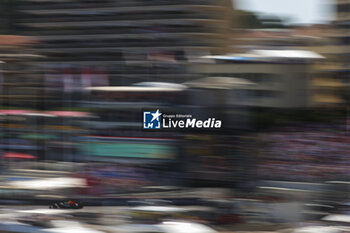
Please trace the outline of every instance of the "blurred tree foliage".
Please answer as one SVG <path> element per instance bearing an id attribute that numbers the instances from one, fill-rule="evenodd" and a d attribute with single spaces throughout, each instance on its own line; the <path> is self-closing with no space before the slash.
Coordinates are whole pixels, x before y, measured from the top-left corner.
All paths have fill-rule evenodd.
<path id="1" fill-rule="evenodd" d="M 17 20 L 19 15 L 17 11 L 17 8 L 19 0 L 0 0 L 0 34 L 19 34 L 18 29 L 16 25 Z"/>
<path id="2" fill-rule="evenodd" d="M 253 12 L 241 10 L 234 10 L 233 15 L 234 15 L 233 20 L 234 20 L 233 25 L 234 25 L 239 28 L 244 29 L 254 29 L 273 28 L 284 28 L 286 27 L 283 22 L 279 17 L 268 15 L 259 16 Z"/>

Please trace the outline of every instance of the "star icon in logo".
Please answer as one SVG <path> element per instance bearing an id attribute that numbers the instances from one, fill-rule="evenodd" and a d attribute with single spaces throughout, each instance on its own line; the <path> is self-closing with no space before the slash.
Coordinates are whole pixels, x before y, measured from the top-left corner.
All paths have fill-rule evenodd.
<path id="1" fill-rule="evenodd" d="M 158 108 L 156 112 L 151 114 L 153 117 L 151 121 L 152 122 L 157 119 L 158 122 L 159 120 L 159 116 L 160 116 L 163 114 L 159 112 L 159 110 Z"/>

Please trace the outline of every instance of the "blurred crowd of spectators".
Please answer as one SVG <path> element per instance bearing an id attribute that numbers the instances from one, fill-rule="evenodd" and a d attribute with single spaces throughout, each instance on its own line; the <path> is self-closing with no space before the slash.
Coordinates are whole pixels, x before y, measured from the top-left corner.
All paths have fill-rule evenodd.
<path id="1" fill-rule="evenodd" d="M 350 136 L 347 132 L 338 130 L 328 131 L 318 128 L 301 128 L 288 128 L 272 133 L 266 133 L 259 135 L 261 140 L 265 141 L 266 145 L 260 154 L 258 170 L 258 174 L 266 179 L 298 180 L 307 181 L 321 181 L 339 179 L 346 180 L 350 179 L 350 170 L 348 169 L 350 165 Z"/>

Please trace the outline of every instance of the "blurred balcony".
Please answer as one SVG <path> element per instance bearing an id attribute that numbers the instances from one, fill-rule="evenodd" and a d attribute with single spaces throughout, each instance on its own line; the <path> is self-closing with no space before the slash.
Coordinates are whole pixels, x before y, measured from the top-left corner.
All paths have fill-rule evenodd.
<path id="1" fill-rule="evenodd" d="M 341 44 L 337 45 L 333 45 L 317 46 L 313 46 L 312 48 L 313 50 L 318 52 L 322 54 L 340 54 L 345 52 L 346 51 L 350 51 L 350 45 L 344 44 Z"/>
<path id="2" fill-rule="evenodd" d="M 92 14 L 95 16 L 104 16 L 114 14 L 118 14 L 122 15 L 127 13 L 130 19 L 134 16 L 129 13 L 138 14 L 158 14 L 162 13 L 164 15 L 177 13 L 183 14 L 187 12 L 196 15 L 204 10 L 209 12 L 206 13 L 222 11 L 226 9 L 219 5 L 193 5 L 195 4 L 187 5 L 183 5 L 179 4 L 177 5 L 172 5 L 170 10 L 168 5 L 160 5 L 136 7 L 108 7 L 94 8 L 92 13 L 92 10 L 88 8 L 82 7 L 75 9 L 51 9 L 39 10 L 41 9 L 22 10 L 20 11 L 25 13 L 39 16 L 41 15 L 47 17 L 51 15 L 56 15 L 69 17 L 78 16 L 88 16 Z M 211 16 L 206 14 L 206 17 Z"/>
<path id="3" fill-rule="evenodd" d="M 336 71 L 340 70 L 344 68 L 342 64 L 334 62 L 335 63 L 317 63 L 314 65 L 314 69 L 316 72 L 319 71 Z"/>
<path id="4" fill-rule="evenodd" d="M 312 86 L 315 88 L 343 88 L 345 87 L 343 83 L 340 81 L 335 79 L 327 78 L 315 78 L 312 82 Z"/>
<path id="5" fill-rule="evenodd" d="M 350 1 L 348 0 L 336 0 L 336 4 L 350 4 Z"/>
<path id="6" fill-rule="evenodd" d="M 211 0 L 181 0 L 177 1 L 167 0 L 155 0 L 151 1 L 143 0 L 116 1 L 111 0 L 89 1 L 62 1 L 56 0 L 52 1 L 46 0 L 24 0 L 25 4 L 22 4 L 22 8 L 26 9 L 32 9 L 34 5 L 38 9 L 60 9 L 83 8 L 88 8 L 92 9 L 102 7 L 135 7 L 152 6 L 167 5 L 165 6 L 188 5 L 209 5 L 207 6 L 213 5 L 220 4 L 221 0 L 217 0 L 214 4 Z M 40 1 L 40 5 L 36 4 Z"/>
<path id="7" fill-rule="evenodd" d="M 312 100 L 313 104 L 317 106 L 318 105 L 329 105 L 340 104 L 344 103 L 344 100 L 339 96 L 335 94 L 315 94 L 312 98 Z"/>
<path id="8" fill-rule="evenodd" d="M 31 27 L 44 29 L 49 28 L 53 29 L 54 28 L 61 29 L 66 28 L 71 29 L 84 28 L 99 27 L 114 26 L 112 27 L 123 26 L 135 27 L 144 26 L 151 26 L 155 24 L 158 25 L 185 25 L 183 26 L 194 24 L 215 25 L 219 25 L 219 27 L 226 22 L 224 20 L 212 19 L 180 18 L 181 19 L 166 19 L 159 21 L 159 19 L 136 20 L 104 21 L 75 21 L 55 22 L 27 23 L 23 23 L 23 25 Z"/>
<path id="9" fill-rule="evenodd" d="M 350 19 L 350 13 L 348 12 L 341 12 L 337 14 L 336 22 L 337 21 L 349 21 Z"/>

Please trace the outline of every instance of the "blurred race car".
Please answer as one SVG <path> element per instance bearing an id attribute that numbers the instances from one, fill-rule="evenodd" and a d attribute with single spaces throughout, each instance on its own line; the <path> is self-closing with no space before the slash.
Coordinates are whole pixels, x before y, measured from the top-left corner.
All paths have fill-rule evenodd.
<path id="1" fill-rule="evenodd" d="M 67 201 L 62 201 L 56 202 L 49 206 L 49 208 L 56 209 L 79 209 L 83 208 L 83 204 L 81 202 L 77 201 L 74 201 L 71 200 Z"/>

